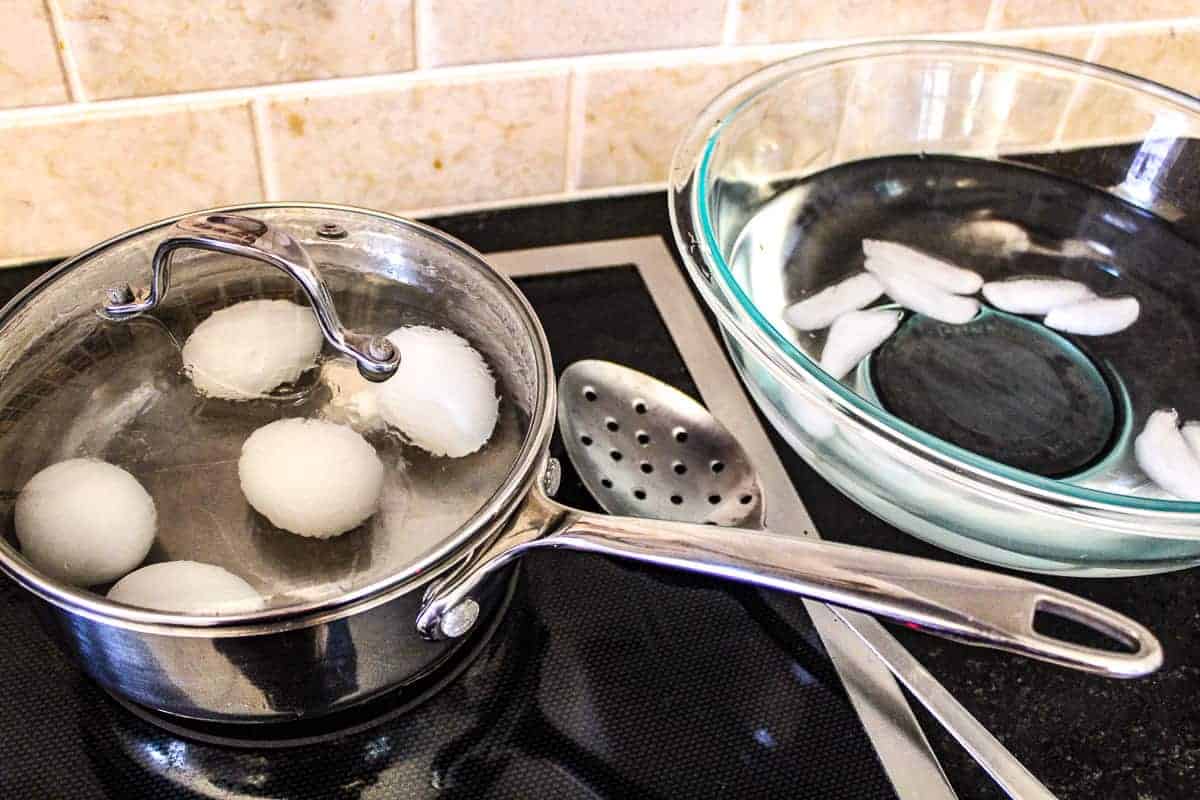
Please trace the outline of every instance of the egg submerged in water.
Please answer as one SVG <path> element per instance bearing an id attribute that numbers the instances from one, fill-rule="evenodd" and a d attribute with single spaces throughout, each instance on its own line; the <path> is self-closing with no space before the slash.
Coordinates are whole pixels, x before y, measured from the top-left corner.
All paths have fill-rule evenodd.
<path id="1" fill-rule="evenodd" d="M 315 365 L 323 344 L 322 334 L 311 309 L 285 300 L 258 299 L 241 302 L 215 312 L 199 324 L 184 344 L 182 355 L 185 371 L 198 391 L 207 396 L 240 401 L 261 398 L 282 385 L 293 382 Z"/>
<path id="2" fill-rule="evenodd" d="M 243 492 L 250 505 L 277 527 L 306 537 L 327 538 L 349 531 L 366 521 L 378 510 L 386 469 L 373 447 L 358 433 L 347 426 L 317 419 L 282 419 L 268 424 L 254 431 L 243 445 L 238 465 L 238 473 Z"/>
<path id="3" fill-rule="evenodd" d="M 21 491 L 16 501 L 14 519 L 15 532 L 23 554 L 37 568 L 52 577 L 77 586 L 89 586 L 114 580 L 133 570 L 144 560 L 152 545 L 156 533 L 157 517 L 154 500 L 131 473 L 110 463 L 90 458 L 78 458 L 59 462 L 43 469 L 31 478 Z"/>
<path id="4" fill-rule="evenodd" d="M 387 424 L 397 429 L 415 445 L 437 456 L 462 457 L 480 450 L 490 438 L 498 421 L 499 405 L 495 379 L 483 356 L 463 338 L 448 330 L 424 326 L 407 326 L 394 331 L 386 337 L 394 344 L 401 356 L 399 367 L 392 377 L 375 387 L 379 413 Z"/>
<path id="5" fill-rule="evenodd" d="M 248 582 L 219 566 L 191 561 L 173 561 L 148 565 L 129 574 L 116 583 L 108 593 L 107 599 L 129 605 L 169 612 L 217 615 L 252 612 L 265 607 L 264 599 Z"/>

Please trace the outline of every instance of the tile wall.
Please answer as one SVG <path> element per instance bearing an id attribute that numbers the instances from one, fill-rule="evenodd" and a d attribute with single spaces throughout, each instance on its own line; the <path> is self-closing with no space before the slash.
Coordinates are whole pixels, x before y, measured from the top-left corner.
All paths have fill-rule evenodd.
<path id="1" fill-rule="evenodd" d="M 275 199 L 346 203 L 411 214 L 662 186 L 675 142 L 693 115 L 725 85 L 760 66 L 822 46 L 896 35 L 993 41 L 1060 53 L 1137 72 L 1193 94 L 1200 93 L 1200 0 L 559 0 L 13 0 L 0 1 L 0 265 L 66 255 L 126 228 L 168 215 L 220 204 Z M 1120 136 L 1123 130 L 1105 115 L 1103 97 L 1078 98 L 1048 87 L 1038 96 L 1039 112 L 1009 124 L 996 146 Z M 843 152 L 853 152 L 854 136 L 875 135 L 887 119 L 841 124 Z"/>

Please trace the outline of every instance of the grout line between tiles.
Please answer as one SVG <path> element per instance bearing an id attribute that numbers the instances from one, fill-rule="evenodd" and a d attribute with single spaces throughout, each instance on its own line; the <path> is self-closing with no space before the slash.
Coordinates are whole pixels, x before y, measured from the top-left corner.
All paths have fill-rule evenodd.
<path id="1" fill-rule="evenodd" d="M 276 160 L 274 150 L 274 143 L 271 133 L 268 115 L 267 102 L 266 98 L 254 98 L 249 105 L 258 162 L 261 187 L 265 200 L 279 200 L 282 196 L 279 185 Z"/>
<path id="2" fill-rule="evenodd" d="M 992 0 L 987 14 L 985 20 L 983 30 L 989 32 L 997 30 L 1003 17 L 1007 4 L 1007 0 Z"/>
<path id="3" fill-rule="evenodd" d="M 861 74 L 864 70 L 869 71 L 871 65 L 859 65 L 854 70 L 846 86 L 843 104 L 837 122 L 837 127 L 830 156 L 831 163 L 844 159 L 847 151 L 847 144 L 845 139 L 848 135 L 849 120 L 857 98 L 857 92 L 860 91 Z"/>
<path id="4" fill-rule="evenodd" d="M 1071 91 L 1054 132 L 1052 144 L 1055 148 L 1061 149 L 1069 122 L 1084 96 L 1083 87 L 1086 81 L 1077 81 Z M 1103 33 L 1098 31 L 1093 33 L 1091 40 L 1082 60 L 1095 64 L 1103 46 Z"/>
<path id="5" fill-rule="evenodd" d="M 582 166 L 582 147 L 585 119 L 585 100 L 583 96 L 587 85 L 587 77 L 576 69 L 572 69 L 568 76 L 568 90 L 565 150 L 565 164 L 563 190 L 568 193 L 577 187 Z"/>
<path id="6" fill-rule="evenodd" d="M 1098 63 L 1098 59 L 1102 51 L 1105 37 L 1102 32 L 1097 31 L 1093 33 L 1091 41 L 1084 55 L 1083 60 L 1093 63 Z"/>
<path id="7" fill-rule="evenodd" d="M 11 120 L 22 121 L 78 114 L 84 102 L 91 111 L 136 112 L 156 107 L 201 103 L 238 103 L 262 96 L 317 94 L 347 94 L 396 88 L 433 81 L 460 82 L 491 80 L 577 68 L 583 70 L 599 67 L 633 68 L 750 60 L 772 61 L 826 47 L 876 40 L 880 37 L 861 37 L 852 39 L 826 40 L 776 44 L 727 46 L 599 54 L 546 59 L 437 67 L 420 65 L 424 56 L 418 56 L 418 69 L 404 72 L 303 81 L 130 98 L 122 98 L 0 110 L 0 125 Z M 1153 31 L 1195 26 L 1199 20 L 1190 18 L 1019 29 L 987 32 L 987 39 L 1044 35 L 1061 36 L 1113 31 L 1130 32 Z M 916 35 L 904 38 L 916 40 L 946 40 L 957 41 L 979 39 L 983 30 L 942 34 Z"/>
<path id="8" fill-rule="evenodd" d="M 740 4 L 742 0 L 726 0 L 723 30 L 722 43 L 727 46 L 735 45 L 738 37 L 741 12 Z"/>
<path id="9" fill-rule="evenodd" d="M 74 56 L 74 52 L 67 35 L 65 21 L 58 0 L 44 0 L 44 6 L 48 14 L 54 38 L 59 62 L 67 88 L 70 101 L 76 104 L 88 103 L 87 97 L 77 63 Z"/>
<path id="10" fill-rule="evenodd" d="M 426 51 L 425 23 L 426 15 L 430 10 L 425 7 L 426 0 L 413 0 L 410 11 L 411 17 L 411 32 L 413 43 L 414 70 L 421 70 L 427 68 L 430 60 L 429 55 Z"/>

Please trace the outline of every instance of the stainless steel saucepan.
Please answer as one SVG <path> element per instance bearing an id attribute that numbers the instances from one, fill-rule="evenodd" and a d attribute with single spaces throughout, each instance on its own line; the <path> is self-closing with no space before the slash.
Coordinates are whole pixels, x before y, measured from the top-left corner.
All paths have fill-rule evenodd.
<path id="1" fill-rule="evenodd" d="M 557 466 L 546 456 L 556 416 L 555 382 L 544 332 L 519 290 L 468 247 L 423 225 L 363 209 L 305 204 L 273 204 L 228 208 L 161 222 L 118 236 L 56 267 L 0 311 L 0 495 L 9 506 L 32 474 L 58 460 L 80 456 L 100 457 L 133 472 L 156 501 L 159 528 L 151 560 L 188 559 L 220 565 L 251 582 L 268 599 L 265 610 L 240 615 L 201 616 L 164 613 L 106 601 L 101 590 L 67 586 L 38 572 L 21 555 L 8 529 L 0 543 L 0 567 L 40 599 L 51 630 L 87 673 L 114 694 L 171 714 L 222 722 L 277 721 L 335 711 L 410 682 L 446 661 L 480 619 L 494 612 L 503 579 L 525 551 L 547 548 L 593 552 L 765 586 L 886 617 L 936 635 L 1115 677 L 1144 676 L 1163 660 L 1159 644 L 1144 626 L 1091 602 L 1029 581 L 948 564 L 784 535 L 584 513 L 552 501 Z M 385 433 L 369 434 L 388 470 L 379 513 L 360 528 L 331 540 L 309 540 L 277 530 L 248 507 L 238 485 L 236 463 L 242 442 L 257 427 L 282 416 L 338 417 L 355 393 L 392 373 L 398 357 L 379 336 L 405 323 L 441 325 L 467 338 L 484 355 L 497 377 L 502 418 L 484 450 L 462 459 L 434 458 Z M 212 310 L 257 297 L 291 298 L 312 305 L 329 345 L 319 368 L 269 397 L 238 403 L 200 397 L 181 371 L 179 344 Z M 1120 643 L 1109 651 L 1056 639 L 1033 630 L 1035 612 L 1067 617 Z"/>

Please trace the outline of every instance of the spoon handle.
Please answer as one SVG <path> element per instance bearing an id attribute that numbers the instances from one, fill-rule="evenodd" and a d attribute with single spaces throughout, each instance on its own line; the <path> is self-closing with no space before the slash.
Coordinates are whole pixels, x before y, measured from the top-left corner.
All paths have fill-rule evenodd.
<path id="1" fill-rule="evenodd" d="M 1083 598 L 1029 581 L 993 572 L 865 548 L 741 529 L 573 512 L 565 517 L 554 533 L 527 545 L 593 552 L 773 588 L 898 621 L 914 629 L 969 644 L 995 648 L 1095 674 L 1127 678 L 1145 675 L 1160 667 L 1163 657 L 1159 642 L 1150 631 L 1132 619 Z M 1039 612 L 1066 618 L 1115 640 L 1133 652 L 1095 648 L 1052 637 L 1033 629 L 1034 615 Z"/>

